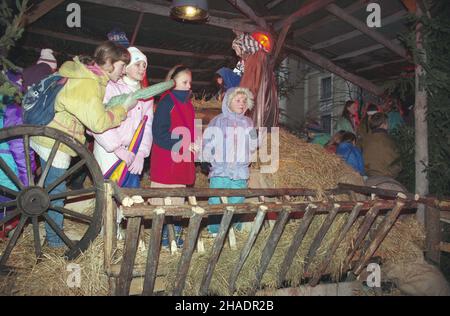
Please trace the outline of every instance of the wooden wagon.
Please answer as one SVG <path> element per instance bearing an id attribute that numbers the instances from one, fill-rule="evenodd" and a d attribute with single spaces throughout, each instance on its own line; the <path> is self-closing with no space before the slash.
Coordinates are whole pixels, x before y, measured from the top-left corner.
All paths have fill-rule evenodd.
<path id="1" fill-rule="evenodd" d="M 249 294 L 254 294 L 260 289 L 263 277 L 275 252 L 285 227 L 291 221 L 298 221 L 298 227 L 276 275 L 277 287 L 282 287 L 289 269 L 315 216 L 322 215 L 327 216 L 311 242 L 305 259 L 305 282 L 313 287 L 319 283 L 338 248 L 358 219 L 362 218 L 347 254 L 342 270 L 344 274 L 356 276 L 361 274 L 390 230 L 403 212 L 414 212 L 419 205 L 427 205 L 427 253 L 434 256 L 442 250 L 448 249 L 448 244 L 441 244 L 439 237 L 439 220 L 442 212 L 450 210 L 449 200 L 445 200 L 382 189 L 344 184 L 326 192 L 327 199 L 320 201 L 297 201 L 295 197 L 314 197 L 318 192 L 304 188 L 227 190 L 186 188 L 182 189 L 120 189 L 113 183 L 105 182 L 92 154 L 82 145 L 65 134 L 47 127 L 21 126 L 0 130 L 0 142 L 12 139 L 22 139 L 27 158 L 30 151 L 30 139 L 35 136 L 45 136 L 55 140 L 47 165 L 35 184 L 29 157 L 27 161 L 29 186 L 25 187 L 1 158 L 0 167 L 20 190 L 16 191 L 0 185 L 1 194 L 10 198 L 7 202 L 0 203 L 0 207 L 12 209 L 0 221 L 0 225 L 19 215 L 20 222 L 2 254 L 0 261 L 2 269 L 14 268 L 6 266 L 10 255 L 26 224 L 32 222 L 36 258 L 41 257 L 43 249 L 40 242 L 39 221 L 43 220 L 51 226 L 67 246 L 66 257 L 71 260 L 87 249 L 103 228 L 105 248 L 105 271 L 110 278 L 111 294 L 128 296 L 133 277 L 144 277 L 143 295 L 167 294 L 174 295 L 183 295 L 192 257 L 201 242 L 200 230 L 209 216 L 221 215 L 220 231 L 213 241 L 206 268 L 199 286 L 198 295 L 214 294 L 209 291 L 214 271 L 228 236 L 232 248 L 234 244 L 232 222 L 233 216 L 245 214 L 253 220 L 248 236 L 236 260 L 227 280 L 229 295 L 236 294 L 236 283 L 255 243 L 256 238 L 267 221 L 267 212 L 277 213 L 276 221 L 270 225 L 270 234 L 255 267 L 255 277 Z M 176 216 L 187 220 L 185 239 L 173 284 L 165 289 L 156 291 L 155 286 L 161 249 L 161 239 L 163 224 Z M 66 174 L 45 188 L 44 181 L 58 148 L 62 144 L 69 146 L 79 155 L 80 161 L 67 170 Z M 327 249 L 318 269 L 310 273 L 308 269 L 337 215 L 342 213 L 350 214 L 338 235 Z M 73 218 L 86 225 L 83 235 L 77 240 L 73 240 L 58 227 L 48 215 L 49 209 Z M 123 203 L 123 216 L 128 219 L 125 245 L 121 262 L 116 265 L 110 264 L 116 244 L 116 207 Z M 86 168 L 92 180 L 88 186 L 81 190 L 69 190 L 62 194 L 51 194 L 52 189 L 82 168 Z M 52 205 L 52 201 L 87 195 L 95 201 L 92 213 L 86 214 Z M 151 220 L 151 231 L 145 266 L 136 266 L 135 261 L 143 219 Z M 145 198 L 187 197 L 189 203 L 182 206 L 167 205 L 161 206 L 150 205 Z M 247 202 L 243 204 L 227 204 L 225 199 L 230 196 L 258 197 L 260 202 Z M 215 196 L 223 197 L 224 204 L 213 205 L 197 200 Z M 134 196 L 144 197 L 144 203 L 127 204 L 123 202 Z M 366 195 L 371 198 L 356 201 L 354 193 Z M 335 195 L 348 195 L 348 200 L 334 200 Z M 384 215 L 383 221 L 376 223 L 377 215 Z M 264 197 L 273 197 L 276 201 L 268 202 Z"/>

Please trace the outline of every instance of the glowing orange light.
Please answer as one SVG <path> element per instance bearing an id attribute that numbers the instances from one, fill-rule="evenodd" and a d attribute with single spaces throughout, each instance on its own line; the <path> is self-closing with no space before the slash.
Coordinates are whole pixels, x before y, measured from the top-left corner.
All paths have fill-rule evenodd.
<path id="1" fill-rule="evenodd" d="M 260 32 L 254 32 L 252 35 L 252 37 L 262 45 L 267 52 L 270 52 L 272 48 L 272 45 L 270 36 L 268 34 Z"/>

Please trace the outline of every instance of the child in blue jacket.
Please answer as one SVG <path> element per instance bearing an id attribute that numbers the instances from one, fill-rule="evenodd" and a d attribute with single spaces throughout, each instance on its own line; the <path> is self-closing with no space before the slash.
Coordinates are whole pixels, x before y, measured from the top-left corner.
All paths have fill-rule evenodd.
<path id="1" fill-rule="evenodd" d="M 222 103 L 222 113 L 214 118 L 209 124 L 203 136 L 203 160 L 211 163 L 211 170 L 209 175 L 210 181 L 210 188 L 237 189 L 247 188 L 247 182 L 249 178 L 249 168 L 251 156 L 257 149 L 257 135 L 253 125 L 253 121 L 248 117 L 244 115 L 246 111 L 252 109 L 254 103 L 252 94 L 250 89 L 238 87 L 229 89 L 226 93 Z M 228 203 L 233 204 L 244 203 L 245 197 L 228 197 Z M 208 226 L 209 233 L 216 234 L 219 228 L 219 224 L 215 223 Z M 209 199 L 209 204 L 221 204 L 220 197 L 213 197 Z"/>
<path id="2" fill-rule="evenodd" d="M 336 154 L 342 158 L 349 165 L 362 176 L 365 176 L 364 163 L 362 154 L 360 150 L 356 145 L 356 137 L 353 133 L 349 132 L 345 132 L 342 137 L 342 139 L 336 150 Z"/>

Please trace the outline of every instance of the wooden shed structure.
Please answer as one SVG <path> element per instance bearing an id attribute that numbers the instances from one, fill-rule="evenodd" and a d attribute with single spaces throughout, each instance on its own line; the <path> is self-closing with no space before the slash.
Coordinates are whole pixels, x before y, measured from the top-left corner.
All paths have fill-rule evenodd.
<path id="1" fill-rule="evenodd" d="M 366 22 L 372 11 L 368 10 L 370 0 L 318 0 L 260 1 L 254 0 L 238 1 L 210 1 L 210 19 L 204 24 L 185 24 L 169 18 L 170 1 L 156 0 L 139 1 L 135 0 L 120 1 L 90 0 L 79 1 L 81 16 L 81 27 L 68 27 L 67 20 L 73 9 L 66 10 L 71 1 L 31 1 L 34 6 L 29 14 L 28 25 L 20 46 L 33 51 L 29 55 L 37 57 L 38 49 L 46 47 L 53 48 L 60 62 L 79 53 L 91 53 L 97 44 L 106 39 L 106 34 L 116 27 L 123 30 L 134 44 L 149 56 L 148 76 L 152 82 L 161 81 L 172 66 L 178 63 L 186 64 L 194 70 L 194 91 L 211 91 L 213 74 L 219 67 L 236 65 L 237 58 L 230 45 L 235 37 L 233 30 L 248 32 L 261 30 L 270 32 L 277 44 L 281 43 L 279 59 L 290 54 L 295 54 L 313 64 L 334 73 L 376 95 L 383 94 L 381 84 L 411 69 L 411 58 L 399 42 L 398 35 L 408 30 L 407 25 L 408 6 L 411 1 L 387 0 L 378 1 L 382 27 L 368 27 Z M 17 56 L 19 66 L 26 62 Z M 277 53 L 277 46 L 273 53 Z"/>

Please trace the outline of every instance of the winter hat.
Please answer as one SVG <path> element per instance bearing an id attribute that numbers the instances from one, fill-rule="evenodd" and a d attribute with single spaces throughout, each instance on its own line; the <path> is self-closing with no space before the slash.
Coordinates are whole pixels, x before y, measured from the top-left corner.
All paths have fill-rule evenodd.
<path id="1" fill-rule="evenodd" d="M 57 68 L 57 62 L 53 54 L 53 51 L 50 49 L 42 49 L 41 52 L 40 58 L 38 59 L 37 64 L 44 63 L 48 64 L 52 69 L 54 72 Z"/>
<path id="2" fill-rule="evenodd" d="M 124 32 L 119 29 L 116 28 L 107 34 L 107 36 L 109 40 L 114 42 L 127 48 L 131 45 L 130 44 L 125 32 Z"/>
<path id="3" fill-rule="evenodd" d="M 128 63 L 127 68 L 132 65 L 138 62 L 143 61 L 144 61 L 147 67 L 148 64 L 146 55 L 141 52 L 138 48 L 134 47 L 129 47 L 128 50 L 131 56 L 129 64 Z"/>

